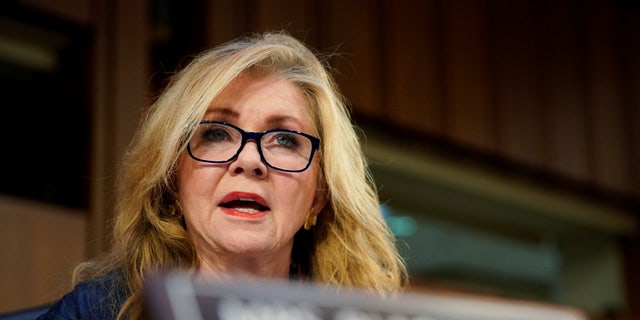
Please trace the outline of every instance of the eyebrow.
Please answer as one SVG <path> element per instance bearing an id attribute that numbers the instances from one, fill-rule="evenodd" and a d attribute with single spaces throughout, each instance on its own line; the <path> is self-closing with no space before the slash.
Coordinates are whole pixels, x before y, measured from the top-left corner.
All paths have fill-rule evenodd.
<path id="1" fill-rule="evenodd" d="M 302 130 L 303 125 L 300 119 L 287 115 L 275 114 L 277 115 L 272 115 L 267 118 L 266 123 L 270 125 L 277 125 L 284 124 L 288 122 L 296 124 Z M 209 116 L 216 115 L 227 117 L 235 119 L 239 118 L 240 114 L 236 111 L 232 109 L 224 107 L 216 107 L 208 110 L 205 114 L 205 119 Z"/>
<path id="2" fill-rule="evenodd" d="M 267 123 L 272 124 L 280 124 L 290 122 L 292 122 L 296 124 L 301 127 L 303 125 L 302 124 L 299 119 L 296 118 L 288 115 L 274 115 L 267 118 Z"/>
<path id="3" fill-rule="evenodd" d="M 234 110 L 224 107 L 220 107 L 222 108 L 215 108 L 207 110 L 205 114 L 205 118 L 213 114 L 217 114 L 234 118 L 238 118 L 239 117 L 239 113 Z"/>

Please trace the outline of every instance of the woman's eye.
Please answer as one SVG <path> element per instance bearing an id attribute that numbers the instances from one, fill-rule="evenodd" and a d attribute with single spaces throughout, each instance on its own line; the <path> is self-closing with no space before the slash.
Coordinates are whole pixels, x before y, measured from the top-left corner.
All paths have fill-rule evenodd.
<path id="1" fill-rule="evenodd" d="M 213 142 L 226 141 L 231 139 L 231 137 L 228 131 L 222 128 L 210 128 L 203 132 L 203 138 L 207 141 Z"/>
<path id="2" fill-rule="evenodd" d="M 294 134 L 283 133 L 279 133 L 275 138 L 274 142 L 279 146 L 281 146 L 291 148 L 295 148 L 299 146 L 299 144 L 297 138 Z"/>

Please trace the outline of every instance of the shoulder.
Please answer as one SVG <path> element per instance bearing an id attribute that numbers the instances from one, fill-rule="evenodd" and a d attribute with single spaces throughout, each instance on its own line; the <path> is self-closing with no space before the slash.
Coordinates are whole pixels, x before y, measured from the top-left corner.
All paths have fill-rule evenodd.
<path id="1" fill-rule="evenodd" d="M 57 319 L 115 319 L 120 308 L 129 295 L 128 291 L 121 272 L 117 271 L 113 271 L 100 277 L 84 281 L 76 285 L 71 292 L 68 293 L 53 305 L 48 312 L 42 315 L 38 320 Z"/>

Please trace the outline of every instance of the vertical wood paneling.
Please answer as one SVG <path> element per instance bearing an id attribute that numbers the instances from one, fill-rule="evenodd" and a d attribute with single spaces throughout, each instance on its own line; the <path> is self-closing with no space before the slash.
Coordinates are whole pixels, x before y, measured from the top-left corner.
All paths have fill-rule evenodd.
<path id="1" fill-rule="evenodd" d="M 629 137 L 628 143 L 626 147 L 629 152 L 629 167 L 631 179 L 631 186 L 627 193 L 635 197 L 636 199 L 640 199 L 640 58 L 640 18 L 640 7 L 631 5 L 635 10 L 626 10 L 624 17 L 624 30 L 622 33 L 624 45 L 622 51 L 624 56 L 623 77 L 622 75 L 625 92 L 625 100 L 623 105 L 626 127 L 625 136 Z M 640 307 L 637 307 L 639 317 L 640 315 Z"/>
<path id="2" fill-rule="evenodd" d="M 622 192 L 626 189 L 631 187 L 631 175 L 627 142 L 630 137 L 625 134 L 625 118 L 623 105 L 619 42 L 619 30 L 618 26 L 620 17 L 611 6 L 599 1 L 588 1 L 587 40 L 586 52 L 587 56 L 587 77 L 588 81 L 587 94 L 588 102 L 592 116 L 589 122 L 589 132 L 593 146 L 592 153 L 586 155 L 593 159 L 593 177 L 594 183 L 617 192 Z"/>
<path id="3" fill-rule="evenodd" d="M 118 0 L 113 17 L 113 43 L 110 51 L 113 55 L 110 60 L 112 76 L 111 91 L 112 104 L 108 106 L 109 110 L 114 113 L 115 118 L 111 128 L 114 139 L 114 147 L 117 160 L 124 154 L 137 128 L 148 91 L 147 85 L 150 74 L 150 60 L 149 55 L 151 44 L 151 34 L 148 2 L 144 0 L 131 1 L 127 0 Z"/>
<path id="4" fill-rule="evenodd" d="M 640 319 L 640 299 L 640 273 L 636 271 L 640 270 L 640 236 L 636 236 L 622 241 L 621 245 L 624 255 L 624 265 L 626 277 L 626 284 L 625 288 L 626 292 L 628 306 L 627 317 L 626 319 Z"/>
<path id="5" fill-rule="evenodd" d="M 583 71 L 585 56 L 582 45 L 583 30 L 579 29 L 579 20 L 582 6 L 573 1 L 550 1 L 545 3 L 543 20 L 541 22 L 542 39 L 547 39 L 540 44 L 545 50 L 545 55 L 542 62 L 543 70 L 543 90 L 541 94 L 548 133 L 546 134 L 548 151 L 547 167 L 554 173 L 563 175 L 576 181 L 585 182 L 589 180 L 587 128 L 588 110 L 585 102 L 584 81 L 584 75 Z"/>
<path id="6" fill-rule="evenodd" d="M 235 38 L 241 34 L 248 31 L 249 27 L 249 21 L 250 17 L 246 13 L 248 7 L 245 0 L 211 0 L 205 2 L 205 10 L 206 12 L 204 22 L 205 25 L 204 40 L 208 46 L 213 46 L 230 40 Z"/>
<path id="7" fill-rule="evenodd" d="M 387 1 L 386 16 L 387 14 L 389 41 L 386 46 L 387 54 L 386 66 L 388 79 L 386 87 L 388 94 L 387 103 L 384 107 L 391 121 L 412 130 L 421 131 L 439 136 L 443 133 L 443 123 L 441 69 L 439 62 L 440 45 L 438 41 L 438 21 L 439 13 L 437 3 L 433 1 Z"/>
<path id="8" fill-rule="evenodd" d="M 0 256 L 2 262 L 0 266 L 0 284 L 3 290 L 0 296 L 0 318 L 6 318 L 3 313 L 44 305 L 61 297 L 70 287 L 71 274 L 75 265 L 86 258 L 85 244 L 87 240 L 86 217 L 85 212 L 0 195 L 0 217 L 3 221 L 0 225 Z"/>
<path id="9" fill-rule="evenodd" d="M 262 31 L 287 30 L 291 34 L 301 40 L 307 42 L 313 29 L 311 13 L 312 4 L 310 0 L 280 0 L 276 1 L 270 0 L 259 0 L 255 2 L 255 10 L 256 20 L 254 26 L 256 30 Z"/>
<path id="10" fill-rule="evenodd" d="M 453 0 L 443 2 L 444 31 L 443 29 L 444 41 L 445 66 L 444 73 L 445 84 L 446 118 L 445 129 L 449 137 L 456 142 L 480 150 L 489 151 L 495 147 L 492 121 L 493 117 L 490 102 L 489 45 L 486 1 L 481 0 Z"/>
<path id="11" fill-rule="evenodd" d="M 626 13 L 616 16 L 615 9 L 623 4 L 597 0 L 586 2 L 574 0 L 560 1 L 454 0 L 450 1 L 282 0 L 213 0 L 209 2 L 207 41 L 211 44 L 228 40 L 244 32 L 285 29 L 321 51 L 334 51 L 341 54 L 330 61 L 337 71 L 336 80 L 358 115 L 384 121 L 464 146 L 490 153 L 526 166 L 543 169 L 573 181 L 593 183 L 609 191 L 640 195 L 640 171 L 635 164 L 640 160 L 640 110 L 640 69 L 638 65 L 637 12 L 619 9 Z M 624 39 L 616 25 L 627 26 Z"/>
<path id="12" fill-rule="evenodd" d="M 353 0 L 349 1 L 339 0 L 328 0 L 323 3 L 323 16 L 325 20 L 322 26 L 322 44 L 326 47 L 335 47 L 342 56 L 331 59 L 332 66 L 340 70 L 335 79 L 348 100 L 361 115 L 372 117 L 383 118 L 385 114 L 383 107 L 383 96 L 382 77 L 383 63 L 380 39 L 383 31 L 380 19 L 380 0 Z"/>
<path id="13" fill-rule="evenodd" d="M 493 42 L 492 51 L 492 70 L 494 82 L 497 133 L 500 153 L 507 158 L 513 159 L 526 165 L 539 168 L 544 161 L 543 135 L 541 121 L 544 115 L 540 107 L 539 90 L 539 47 L 535 25 L 535 14 L 538 10 L 538 1 L 521 1 L 516 5 L 512 5 L 512 1 L 493 1 L 491 8 L 493 20 L 492 25 Z"/>
<path id="14" fill-rule="evenodd" d="M 137 127 L 146 98 L 148 80 L 150 76 L 150 61 L 149 57 L 151 37 L 148 2 L 143 0 L 129 1 L 120 0 L 116 3 L 103 0 L 92 2 L 92 16 L 95 26 L 94 49 L 95 67 L 93 81 L 92 155 L 90 187 L 91 191 L 87 246 L 88 257 L 92 257 L 108 248 L 111 244 L 108 238 L 108 222 L 113 218 L 113 185 L 118 165 Z"/>
<path id="15" fill-rule="evenodd" d="M 110 34 L 106 0 L 93 1 L 92 8 L 92 17 L 94 28 L 93 58 L 94 64 L 92 72 L 92 111 L 90 173 L 92 177 L 99 178 L 89 180 L 89 215 L 87 221 L 87 233 L 100 240 L 89 242 L 86 246 L 87 257 L 93 257 L 108 247 L 106 239 L 107 231 L 105 222 L 112 218 L 112 213 L 114 209 L 113 178 L 107 178 L 115 175 L 117 164 L 112 154 L 111 139 L 108 128 L 111 124 L 110 114 L 108 110 L 109 90 L 108 72 L 110 64 L 108 50 L 111 46 L 108 35 Z"/>
<path id="16" fill-rule="evenodd" d="M 34 0 L 17 0 L 16 2 L 52 13 L 52 14 L 81 24 L 87 26 L 92 22 L 91 18 L 91 7 L 92 5 L 91 0 L 66 0 L 62 1 Z"/>

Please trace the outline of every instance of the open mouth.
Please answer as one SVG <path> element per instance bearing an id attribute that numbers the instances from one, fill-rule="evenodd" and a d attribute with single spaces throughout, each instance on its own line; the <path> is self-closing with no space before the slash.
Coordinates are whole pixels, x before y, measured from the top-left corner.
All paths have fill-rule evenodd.
<path id="1" fill-rule="evenodd" d="M 221 203 L 220 206 L 226 208 L 235 210 L 246 213 L 254 213 L 261 212 L 269 210 L 269 207 L 263 205 L 251 199 L 238 199 L 227 202 Z"/>

